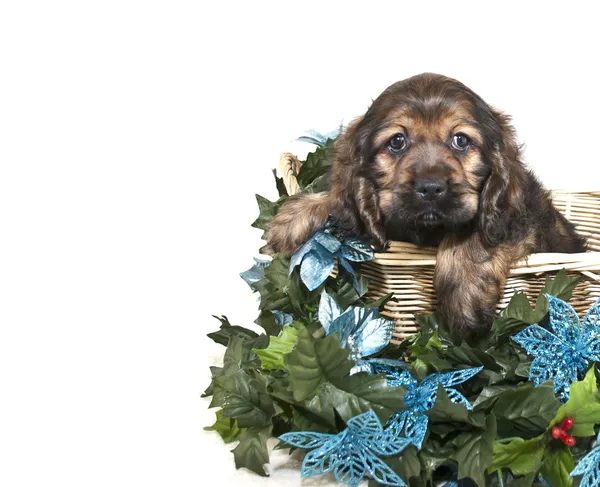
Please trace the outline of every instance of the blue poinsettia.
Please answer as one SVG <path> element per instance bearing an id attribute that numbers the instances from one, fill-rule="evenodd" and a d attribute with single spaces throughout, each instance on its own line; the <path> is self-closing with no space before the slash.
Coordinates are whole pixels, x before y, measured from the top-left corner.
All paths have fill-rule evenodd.
<path id="1" fill-rule="evenodd" d="M 350 349 L 350 358 L 357 363 L 351 370 L 350 374 L 362 371 L 374 373 L 375 364 L 388 363 L 384 360 L 365 359 L 386 347 L 390 343 L 395 326 L 394 322 L 380 316 L 378 310 L 350 306 L 344 311 L 324 290 L 321 295 L 318 312 L 319 321 L 328 335 L 339 332 L 341 347 Z M 400 362 L 390 361 L 397 364 Z"/>
<path id="2" fill-rule="evenodd" d="M 311 143 L 319 147 L 324 147 L 326 144 L 328 139 L 335 139 L 340 133 L 342 129 L 337 129 L 332 131 L 325 134 L 322 134 L 314 130 L 308 130 L 304 131 L 309 135 L 307 136 L 301 136 L 295 140 Z"/>
<path id="3" fill-rule="evenodd" d="M 300 264 L 300 277 L 309 290 L 314 290 L 324 282 L 334 269 L 336 258 L 339 265 L 352 275 L 357 292 L 360 287 L 354 271 L 349 262 L 361 262 L 373 259 L 374 255 L 373 251 L 368 243 L 357 238 L 348 238 L 341 241 L 332 234 L 330 227 L 316 232 L 291 258 L 290 269 L 290 274 L 296 266 Z"/>
<path id="4" fill-rule="evenodd" d="M 240 273 L 240 277 L 252 288 L 252 284 L 256 283 L 265 277 L 265 269 L 271 262 L 270 260 L 266 260 L 262 259 L 254 258 L 255 263 L 251 268 L 245 271 Z"/>
<path id="5" fill-rule="evenodd" d="M 574 309 L 567 302 L 547 294 L 550 323 L 554 334 L 538 325 L 531 325 L 516 335 L 512 339 L 519 344 L 531 355 L 535 357 L 530 368 L 529 379 L 537 386 L 550 379 L 554 379 L 554 390 L 560 397 L 564 401 L 568 400 L 571 384 L 581 378 L 589 368 L 590 361 L 600 361 L 600 326 L 598 322 L 600 313 L 600 299 L 593 304 L 581 323 Z"/>
<path id="6" fill-rule="evenodd" d="M 410 431 L 413 444 L 420 449 L 428 427 L 428 417 L 423 413 L 434 406 L 437 397 L 438 385 L 442 385 L 446 391 L 450 400 L 455 403 L 461 404 L 471 411 L 473 407 L 464 396 L 453 387 L 466 381 L 481 371 L 483 366 L 455 371 L 431 374 L 423 379 L 420 383 L 412 376 L 408 370 L 396 368 L 384 369 L 378 368 L 381 372 L 386 373 L 389 386 L 406 386 L 406 392 L 404 402 L 408 410 L 395 413 L 388 421 L 387 428 L 391 431 Z"/>
<path id="7" fill-rule="evenodd" d="M 576 476 L 583 476 L 579 485 L 581 487 L 596 487 L 600 485 L 600 434 L 599 432 L 596 442 L 596 447 L 589 453 L 581 459 L 575 468 L 570 474 L 571 477 Z"/>
<path id="8" fill-rule="evenodd" d="M 304 459 L 302 466 L 301 477 L 307 477 L 320 475 L 333 471 L 337 480 L 352 487 L 356 487 L 367 474 L 381 484 L 402 487 L 406 485 L 398 475 L 378 457 L 381 456 L 398 455 L 411 443 L 411 439 L 400 436 L 397 432 L 382 428 L 381 423 L 372 410 L 349 419 L 346 429 L 337 435 L 311 432 L 296 432 L 283 434 L 279 438 L 288 444 L 300 448 L 311 449 Z"/>

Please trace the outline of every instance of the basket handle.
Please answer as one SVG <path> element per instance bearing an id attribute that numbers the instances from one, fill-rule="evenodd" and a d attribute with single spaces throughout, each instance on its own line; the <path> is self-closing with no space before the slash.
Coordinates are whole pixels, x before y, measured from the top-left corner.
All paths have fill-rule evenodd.
<path id="1" fill-rule="evenodd" d="M 287 152 L 280 155 L 279 168 L 282 179 L 288 194 L 290 196 L 301 192 L 296 177 L 303 163 L 292 153 Z"/>

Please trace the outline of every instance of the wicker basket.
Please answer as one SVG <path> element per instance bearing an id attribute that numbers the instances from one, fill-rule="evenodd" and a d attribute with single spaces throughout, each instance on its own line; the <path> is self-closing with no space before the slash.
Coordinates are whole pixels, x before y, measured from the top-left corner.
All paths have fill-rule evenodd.
<path id="1" fill-rule="evenodd" d="M 577 231 L 588 239 L 589 252 L 574 254 L 550 253 L 535 253 L 513 266 L 505 286 L 504 294 L 498 305 L 498 309 L 504 308 L 516 291 L 523 291 L 530 300 L 534 300 L 544 285 L 546 279 L 564 268 L 572 275 L 580 275 L 581 279 L 574 291 L 570 303 L 581 316 L 594 301 L 600 297 L 600 192 L 574 192 L 555 190 L 553 194 L 554 205 L 576 226 Z M 404 242 L 392 242 L 387 252 L 376 254 L 374 260 L 362 264 L 361 271 L 370 282 L 367 298 L 376 299 L 392 292 L 396 299 L 387 302 L 382 313 L 397 322 L 393 340 L 397 342 L 416 333 L 418 329 L 414 318 L 415 314 L 432 312 L 435 308 L 436 300 L 433 284 L 433 276 L 436 259 L 436 248 L 422 247 Z M 299 169 L 300 163 L 294 155 L 285 152 L 280 159 L 280 170 L 289 194 L 294 194 L 299 191 L 294 175 Z"/>

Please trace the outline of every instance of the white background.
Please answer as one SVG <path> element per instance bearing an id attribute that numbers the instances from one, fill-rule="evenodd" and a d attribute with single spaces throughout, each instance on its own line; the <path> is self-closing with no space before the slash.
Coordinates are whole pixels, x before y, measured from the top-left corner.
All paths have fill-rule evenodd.
<path id="1" fill-rule="evenodd" d="M 8 486 L 52 485 L 71 486 L 195 486 L 218 485 L 300 485 L 298 470 L 276 470 L 268 482 L 250 473 L 234 471 L 232 456 L 216 434 L 201 431 L 214 417 L 199 396 L 208 383 L 208 368 L 224 351 L 204 338 L 219 325 L 210 314 L 228 314 L 233 324 L 250 325 L 256 316 L 256 299 L 237 274 L 249 267 L 259 245 L 259 231 L 249 228 L 257 213 L 253 193 L 276 197 L 270 171 L 283 150 L 305 153 L 311 147 L 291 141 L 309 127 L 326 132 L 366 110 L 371 100 L 394 81 L 428 70 L 460 79 L 491 103 L 513 115 L 528 162 L 549 186 L 600 190 L 596 176 L 599 102 L 596 72 L 600 37 L 596 14 L 582 2 L 362 2 L 359 8 L 348 2 L 243 2 L 113 1 L 92 2 L 2 2 L 0 12 L 0 484 Z"/>

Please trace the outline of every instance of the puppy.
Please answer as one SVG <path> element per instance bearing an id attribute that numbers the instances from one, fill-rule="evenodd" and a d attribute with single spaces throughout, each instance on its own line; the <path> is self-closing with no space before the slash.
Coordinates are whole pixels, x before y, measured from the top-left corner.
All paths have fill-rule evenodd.
<path id="1" fill-rule="evenodd" d="M 533 252 L 583 252 L 586 248 L 585 240 L 575 232 L 574 226 L 555 209 L 549 193 L 523 164 L 509 117 L 491 107 L 462 83 L 441 75 L 422 74 L 391 85 L 373 103 L 364 116 L 354 121 L 335 142 L 329 192 L 291 197 L 279 211 L 267 231 L 268 246 L 275 253 L 291 254 L 332 216 L 342 231 L 369 239 L 377 251 L 386 250 L 389 239 L 439 247 L 434 278 L 438 309 L 446 319 L 454 333 L 466 339 L 475 338 L 489 331 L 502 289 L 512 264 Z"/>

